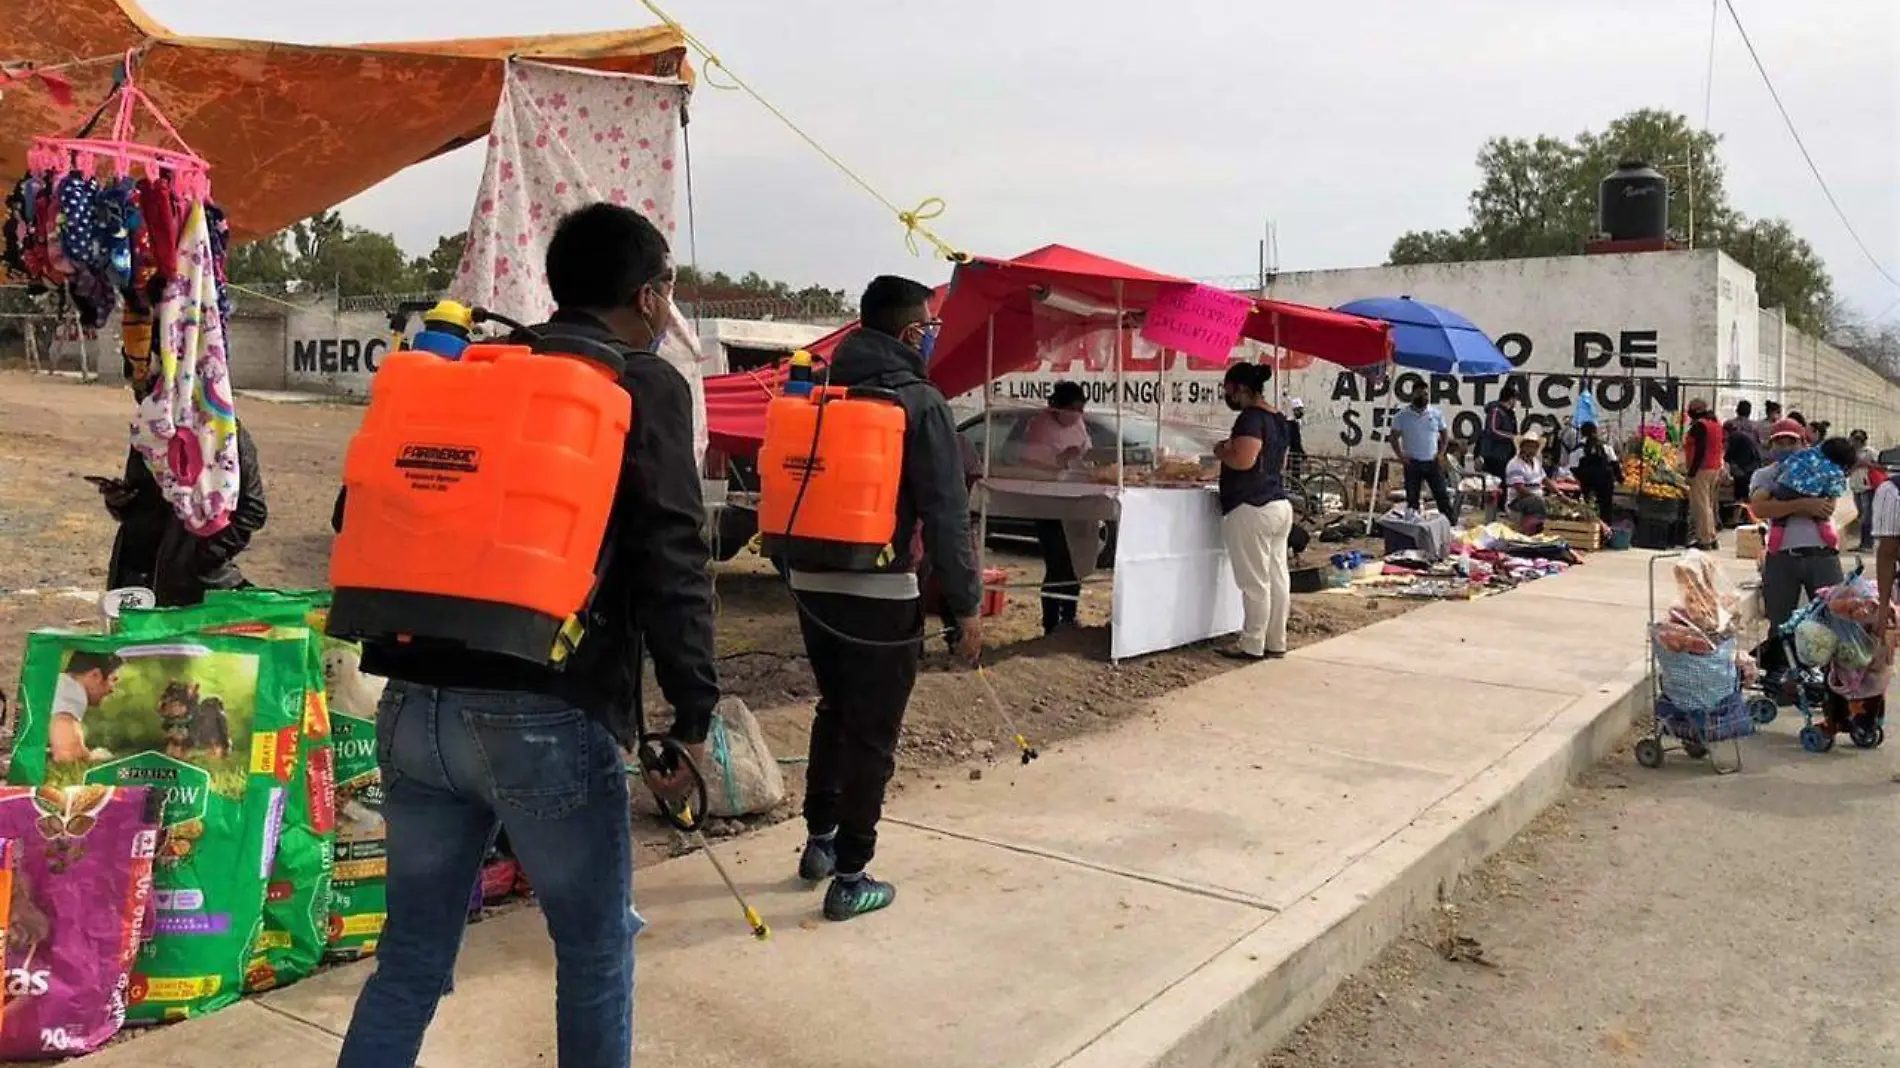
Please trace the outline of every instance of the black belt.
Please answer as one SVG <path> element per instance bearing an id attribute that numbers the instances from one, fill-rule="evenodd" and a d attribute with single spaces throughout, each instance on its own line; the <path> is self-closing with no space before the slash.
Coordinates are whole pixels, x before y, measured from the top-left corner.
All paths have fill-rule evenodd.
<path id="1" fill-rule="evenodd" d="M 1825 547 L 1801 547 L 1797 548 L 1780 550 L 1770 555 L 1802 558 L 1839 557 L 1838 550 Z"/>

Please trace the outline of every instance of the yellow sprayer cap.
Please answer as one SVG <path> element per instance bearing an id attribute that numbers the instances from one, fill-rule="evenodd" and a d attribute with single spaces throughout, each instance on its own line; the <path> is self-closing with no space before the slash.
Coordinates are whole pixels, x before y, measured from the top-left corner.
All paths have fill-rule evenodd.
<path id="1" fill-rule="evenodd" d="M 423 315 L 424 323 L 442 323 L 454 325 L 466 330 L 471 330 L 474 324 L 471 308 L 451 300 L 442 300 Z"/>

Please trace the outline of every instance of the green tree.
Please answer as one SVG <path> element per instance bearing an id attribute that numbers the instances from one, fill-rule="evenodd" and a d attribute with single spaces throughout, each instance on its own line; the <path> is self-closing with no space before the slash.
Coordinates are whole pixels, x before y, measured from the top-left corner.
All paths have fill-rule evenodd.
<path id="1" fill-rule="evenodd" d="M 425 288 L 431 291 L 439 291 L 447 289 L 455 279 L 466 250 L 467 235 L 465 231 L 440 237 L 429 255 L 416 261 L 419 275 L 426 281 Z"/>
<path id="2" fill-rule="evenodd" d="M 810 313 L 832 315 L 848 313 L 849 307 L 844 291 L 811 284 L 797 289 L 785 282 L 766 279 L 756 271 L 750 271 L 736 280 L 722 271 L 699 272 L 689 265 L 681 265 L 676 271 L 676 292 L 681 300 L 706 304 L 742 301 L 781 301 Z"/>
<path id="3" fill-rule="evenodd" d="M 1482 177 L 1469 198 L 1470 222 L 1458 231 L 1414 231 L 1401 235 L 1391 248 L 1389 263 L 1402 264 L 1578 254 L 1597 231 L 1598 184 L 1624 159 L 1645 159 L 1670 177 L 1670 238 L 1688 245 L 1693 224 L 1696 247 L 1717 246 L 1757 273 L 1762 304 L 1786 308 L 1790 321 L 1809 331 L 1822 330 L 1831 298 L 1831 281 L 1819 256 L 1781 220 L 1749 220 L 1729 206 L 1718 136 L 1697 130 L 1685 116 L 1659 109 L 1641 109 L 1618 118 L 1600 132 L 1586 131 L 1567 141 L 1545 135 L 1532 139 L 1501 137 L 1486 142 L 1476 157 Z"/>
<path id="4" fill-rule="evenodd" d="M 244 285 L 282 285 L 296 278 L 297 260 L 291 248 L 288 232 L 280 232 L 235 248 L 229 253 L 227 269 L 230 281 Z"/>

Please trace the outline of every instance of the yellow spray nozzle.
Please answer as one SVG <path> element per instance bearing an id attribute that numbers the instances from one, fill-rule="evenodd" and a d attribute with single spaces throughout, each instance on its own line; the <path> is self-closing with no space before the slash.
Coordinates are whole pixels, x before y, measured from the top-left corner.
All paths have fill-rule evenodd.
<path id="1" fill-rule="evenodd" d="M 746 920 L 750 924 L 754 938 L 761 941 L 769 940 L 771 936 L 771 930 L 762 918 L 753 908 L 747 907 L 744 911 Z"/>

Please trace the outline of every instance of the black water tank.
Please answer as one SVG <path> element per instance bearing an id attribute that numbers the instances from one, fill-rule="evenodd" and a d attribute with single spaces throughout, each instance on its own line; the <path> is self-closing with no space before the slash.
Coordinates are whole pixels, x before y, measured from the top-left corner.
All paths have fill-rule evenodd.
<path id="1" fill-rule="evenodd" d="M 1620 162 L 1615 171 L 1601 181 L 1599 189 L 1599 229 L 1612 241 L 1650 240 L 1666 238 L 1668 225 L 1668 184 L 1666 178 L 1643 161 L 1632 159 Z"/>

